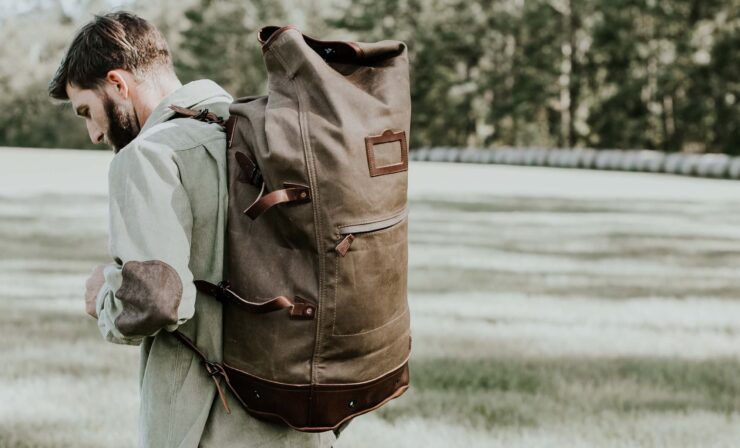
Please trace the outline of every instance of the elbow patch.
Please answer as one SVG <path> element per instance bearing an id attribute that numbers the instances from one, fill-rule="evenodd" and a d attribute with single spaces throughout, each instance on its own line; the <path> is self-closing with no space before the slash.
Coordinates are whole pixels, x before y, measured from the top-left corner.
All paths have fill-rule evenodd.
<path id="1" fill-rule="evenodd" d="M 128 261 L 123 265 L 121 286 L 114 295 L 122 302 L 122 311 L 115 320 L 115 325 L 124 336 L 143 335 L 149 335 L 168 325 L 178 322 L 178 308 L 182 297 L 183 287 L 180 277 L 175 269 L 167 263 L 158 260 L 142 261 Z"/>

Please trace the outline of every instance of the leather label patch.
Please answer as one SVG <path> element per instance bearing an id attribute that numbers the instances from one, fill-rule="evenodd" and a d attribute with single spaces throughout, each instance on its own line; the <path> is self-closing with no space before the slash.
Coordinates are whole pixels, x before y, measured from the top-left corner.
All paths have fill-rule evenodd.
<path id="1" fill-rule="evenodd" d="M 405 131 L 395 132 L 387 130 L 380 135 L 366 137 L 365 142 L 370 176 L 374 177 L 384 175 L 406 171 L 408 170 L 408 148 L 406 135 Z"/>

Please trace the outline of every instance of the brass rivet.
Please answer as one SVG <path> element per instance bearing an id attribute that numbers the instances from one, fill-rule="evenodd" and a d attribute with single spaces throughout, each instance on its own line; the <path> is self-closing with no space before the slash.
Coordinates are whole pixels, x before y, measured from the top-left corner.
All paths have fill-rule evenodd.
<path id="1" fill-rule="evenodd" d="M 308 315 L 312 315 L 313 313 L 313 308 L 310 308 L 310 307 L 306 309 L 305 314 Z"/>
<path id="2" fill-rule="evenodd" d="M 307 194 L 306 192 L 302 192 L 300 195 L 301 198 L 306 198 Z"/>

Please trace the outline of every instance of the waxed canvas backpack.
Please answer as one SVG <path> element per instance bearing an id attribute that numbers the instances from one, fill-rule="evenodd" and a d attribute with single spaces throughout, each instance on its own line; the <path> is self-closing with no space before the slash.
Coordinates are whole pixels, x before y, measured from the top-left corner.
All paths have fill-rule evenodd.
<path id="1" fill-rule="evenodd" d="M 231 105 L 227 128 L 229 198 L 224 281 L 217 285 L 196 280 L 196 287 L 223 302 L 223 363 L 211 363 L 185 335 L 175 334 L 201 355 L 223 398 L 219 379 L 225 382 L 249 413 L 257 417 L 282 422 L 302 431 L 332 430 L 356 415 L 368 412 L 401 395 L 409 386 L 408 360 L 411 347 L 407 294 L 407 184 L 410 101 L 407 48 L 399 40 L 368 43 L 314 40 L 289 27 L 264 27 L 258 34 L 268 75 L 268 95 L 238 99 Z M 182 115 L 219 122 L 211 112 L 173 108 Z"/>

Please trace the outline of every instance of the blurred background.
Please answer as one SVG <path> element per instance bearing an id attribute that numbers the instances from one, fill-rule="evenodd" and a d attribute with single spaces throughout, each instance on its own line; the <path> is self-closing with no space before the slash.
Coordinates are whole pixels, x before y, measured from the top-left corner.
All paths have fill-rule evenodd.
<path id="1" fill-rule="evenodd" d="M 67 105 L 54 105 L 45 89 L 76 29 L 98 12 L 127 8 L 157 24 L 169 40 L 181 81 L 211 77 L 236 97 L 265 93 L 265 73 L 255 33 L 262 25 L 293 23 L 314 38 L 363 40 L 398 39 L 408 42 L 411 60 L 413 113 L 409 183 L 409 293 L 414 341 L 411 390 L 378 411 L 354 420 L 336 447 L 740 447 L 740 189 L 737 181 L 650 173 L 504 165 L 496 163 L 444 163 L 445 159 L 497 162 L 484 154 L 532 155 L 532 165 L 557 165 L 557 149 L 542 154 L 531 148 L 574 148 L 572 154 L 617 154 L 612 150 L 649 150 L 660 167 L 701 154 L 733 160 L 740 155 L 740 57 L 740 0 L 503 0 L 481 1 L 423 0 L 170 0 L 156 1 L 52 0 L 0 1 L 0 447 L 135 447 L 138 406 L 138 349 L 104 343 L 93 320 L 84 314 L 84 282 L 94 265 L 107 262 L 107 169 L 113 154 L 108 148 L 93 152 L 83 123 Z M 584 159 L 572 166 L 600 167 Z M 468 148 L 456 154 L 447 148 Z"/>
<path id="2" fill-rule="evenodd" d="M 95 12 L 126 7 L 155 22 L 168 38 L 182 81 L 212 78 L 236 96 L 263 92 L 266 79 L 254 32 L 265 24 L 295 24 L 311 36 L 372 41 L 389 38 L 407 41 L 411 53 L 414 118 L 413 146 L 535 146 L 656 149 L 664 151 L 716 152 L 740 155 L 740 30 L 740 1 L 736 0 L 339 0 L 205 0 L 119 1 L 89 0 L 1 0 L 0 15 L 0 146 L 90 148 L 81 123 L 61 107 L 50 107 L 45 87 L 74 31 Z"/>

